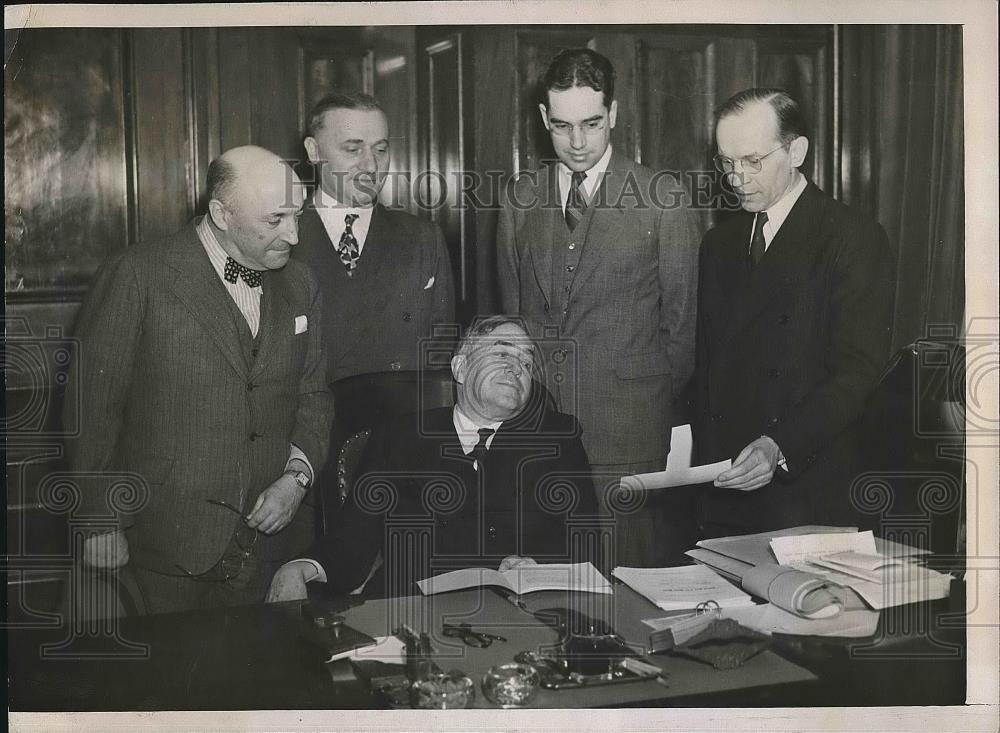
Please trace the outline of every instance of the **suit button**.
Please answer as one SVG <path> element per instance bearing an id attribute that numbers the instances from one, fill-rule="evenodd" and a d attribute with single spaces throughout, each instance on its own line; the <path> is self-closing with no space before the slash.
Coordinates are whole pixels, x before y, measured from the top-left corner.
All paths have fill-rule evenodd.
<path id="1" fill-rule="evenodd" d="M 260 349 L 254 348 L 251 353 L 253 355 L 251 356 L 255 358 L 258 356 L 259 350 Z"/>
<path id="2" fill-rule="evenodd" d="M 570 265 L 566 267 L 566 271 L 571 273 L 574 272 L 576 266 Z"/>
<path id="3" fill-rule="evenodd" d="M 576 246 L 576 244 L 575 242 L 571 242 L 570 244 L 569 242 L 568 248 L 571 250 L 575 250 Z"/>
<path id="4" fill-rule="evenodd" d="M 790 321 L 790 317 L 786 314 L 782 314 L 779 318 L 779 323 L 782 325 L 787 325 Z"/>
<path id="5" fill-rule="evenodd" d="M 562 310 L 563 315 L 569 314 L 568 313 L 568 307 L 564 307 Z"/>
<path id="6" fill-rule="evenodd" d="M 246 385 L 246 391 L 251 393 L 256 386 L 255 384 L 251 382 Z"/>
<path id="7" fill-rule="evenodd" d="M 771 426 L 778 424 L 780 418 L 776 417 L 773 416 L 768 418 L 767 423 L 770 427 Z"/>
<path id="8" fill-rule="evenodd" d="M 768 375 L 771 379 L 778 378 L 782 375 L 781 374 L 780 370 L 772 368 L 768 371 Z"/>
<path id="9" fill-rule="evenodd" d="M 543 307 L 543 311 L 546 313 L 549 313 L 549 305 L 547 302 Z"/>
<path id="10" fill-rule="evenodd" d="M 263 437 L 263 435 L 255 432 L 251 432 L 249 435 L 249 439 L 251 442 L 255 441 L 258 437 Z"/>
<path id="11" fill-rule="evenodd" d="M 394 361 L 389 364 L 391 370 L 396 371 L 400 370 L 401 368 L 401 363 L 398 361 Z"/>
<path id="12" fill-rule="evenodd" d="M 567 294 L 570 290 L 570 288 L 567 284 L 566 287 L 565 285 L 563 289 Z"/>
<path id="13" fill-rule="evenodd" d="M 488 529 L 488 534 L 490 538 L 496 538 L 497 534 L 497 530 L 496 530 L 495 526 L 491 525 Z"/>
<path id="14" fill-rule="evenodd" d="M 406 322 L 410 322 L 412 318 L 412 314 L 408 312 L 404 312 L 402 316 L 403 321 Z"/>
<path id="15" fill-rule="evenodd" d="M 716 413 L 711 416 L 711 420 L 716 423 L 720 423 L 723 419 L 723 415 Z"/>
<path id="16" fill-rule="evenodd" d="M 565 359 L 568 352 L 564 349 L 560 348 L 553 352 L 553 361 L 557 363 L 562 363 Z"/>

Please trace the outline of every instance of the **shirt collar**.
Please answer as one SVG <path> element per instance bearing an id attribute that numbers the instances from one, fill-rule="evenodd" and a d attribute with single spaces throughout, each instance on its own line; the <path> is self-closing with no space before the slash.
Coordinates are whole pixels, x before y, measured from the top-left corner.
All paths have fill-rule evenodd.
<path id="1" fill-rule="evenodd" d="M 487 428 L 497 431 L 502 426 L 502 421 L 479 424 L 463 413 L 456 403 L 453 412 L 453 423 L 464 453 L 469 455 L 481 439 L 477 431 L 482 428 Z M 493 436 L 487 442 L 487 447 L 492 443 Z"/>
<path id="2" fill-rule="evenodd" d="M 375 206 L 361 207 L 344 205 L 331 195 L 317 188 L 319 195 L 319 204 L 315 208 L 331 240 L 335 245 L 339 243 L 340 236 L 345 228 L 345 215 L 354 214 L 359 217 L 351 227 L 359 244 L 359 248 L 363 248 L 364 243 L 372 218 Z M 317 198 L 314 194 L 314 205 Z"/>
<path id="3" fill-rule="evenodd" d="M 808 182 L 805 176 L 798 172 L 798 180 L 773 206 L 766 210 L 767 216 L 767 222 L 766 226 L 770 226 L 771 237 L 775 236 L 790 212 L 790 211 L 806 187 Z"/>
<path id="4" fill-rule="evenodd" d="M 612 145 L 609 144 L 603 155 L 593 167 L 586 171 L 586 177 L 582 184 L 586 198 L 592 198 L 593 194 L 607 170 L 612 152 Z M 561 197 L 565 199 L 568 195 L 573 173 L 566 164 L 560 161 L 558 171 Z"/>
<path id="5" fill-rule="evenodd" d="M 245 284 L 242 278 L 238 278 L 236 283 L 229 283 L 224 277 L 226 260 L 229 256 L 219 242 L 209 222 L 207 214 L 199 219 L 196 224 L 196 232 L 215 271 L 227 286 Z M 258 286 L 252 290 L 261 290 L 261 286 Z"/>

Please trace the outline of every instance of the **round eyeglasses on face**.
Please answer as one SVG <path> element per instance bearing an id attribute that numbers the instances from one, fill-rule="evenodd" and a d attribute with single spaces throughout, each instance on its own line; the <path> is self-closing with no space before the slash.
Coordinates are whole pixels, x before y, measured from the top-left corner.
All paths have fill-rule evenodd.
<path id="1" fill-rule="evenodd" d="M 734 172 L 738 162 L 741 171 L 748 171 L 756 174 L 762 170 L 763 160 L 777 151 L 788 147 L 789 143 L 785 143 L 780 146 L 762 155 L 750 155 L 735 159 L 720 155 L 715 155 L 713 161 L 717 170 L 722 173 L 728 174 Z"/>

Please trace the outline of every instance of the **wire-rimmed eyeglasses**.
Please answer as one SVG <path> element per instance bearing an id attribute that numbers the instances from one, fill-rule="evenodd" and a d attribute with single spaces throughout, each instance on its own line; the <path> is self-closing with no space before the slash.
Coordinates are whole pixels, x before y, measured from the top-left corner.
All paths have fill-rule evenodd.
<path id="1" fill-rule="evenodd" d="M 233 540 L 239 551 L 235 553 L 231 552 L 231 548 L 227 548 L 226 554 L 214 565 L 202 573 L 194 574 L 179 564 L 175 564 L 176 568 L 182 572 L 189 579 L 208 582 L 227 582 L 237 577 L 245 566 L 259 537 L 259 531 L 246 526 L 246 518 L 243 512 L 227 502 L 213 499 L 206 499 L 207 503 L 224 508 L 237 514 L 241 520 L 237 525 Z"/>
<path id="2" fill-rule="evenodd" d="M 787 148 L 790 143 L 785 143 L 780 146 L 762 155 L 752 155 L 744 156 L 735 160 L 731 158 L 717 154 L 713 157 L 713 161 L 717 170 L 722 173 L 728 174 L 734 172 L 738 162 L 741 170 L 756 173 L 762 171 L 762 163 L 764 159 L 781 149 Z"/>

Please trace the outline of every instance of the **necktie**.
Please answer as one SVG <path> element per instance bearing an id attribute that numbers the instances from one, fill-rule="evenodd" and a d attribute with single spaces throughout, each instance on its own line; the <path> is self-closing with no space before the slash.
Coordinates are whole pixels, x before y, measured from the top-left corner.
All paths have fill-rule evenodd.
<path id="1" fill-rule="evenodd" d="M 253 287 L 260 287 L 262 279 L 263 271 L 255 270 L 248 268 L 237 262 L 232 257 L 227 257 L 224 269 L 224 279 L 229 282 L 235 284 L 241 276 L 248 286 Z"/>
<path id="2" fill-rule="evenodd" d="M 480 437 L 479 441 L 473 449 L 470 455 L 477 467 L 482 465 L 482 459 L 488 453 L 487 442 L 496 431 L 489 428 L 482 428 L 477 431 Z"/>
<path id="3" fill-rule="evenodd" d="M 763 231 L 763 226 L 768 220 L 767 213 L 762 211 L 756 214 L 753 234 L 751 239 L 750 254 L 751 267 L 755 267 L 764 255 L 766 247 L 766 243 Z"/>
<path id="4" fill-rule="evenodd" d="M 359 214 L 346 214 L 345 219 L 346 227 L 340 239 L 338 249 L 341 260 L 347 270 L 348 276 L 352 276 L 357 267 L 360 254 L 358 244 L 352 229 L 353 224 L 358 218 Z"/>
<path id="5" fill-rule="evenodd" d="M 586 172 L 573 172 L 570 189 L 567 199 L 565 211 L 565 220 L 568 228 L 572 232 L 579 223 L 583 217 L 585 206 L 580 186 L 586 178 Z"/>

